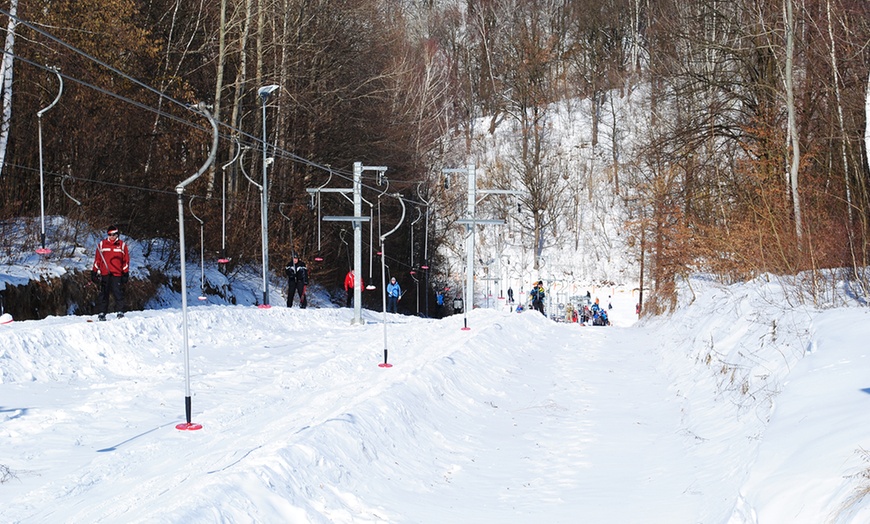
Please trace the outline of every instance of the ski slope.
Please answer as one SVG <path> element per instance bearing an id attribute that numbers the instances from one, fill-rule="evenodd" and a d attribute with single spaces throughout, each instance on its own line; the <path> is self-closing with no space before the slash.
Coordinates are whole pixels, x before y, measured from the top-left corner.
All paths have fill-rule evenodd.
<path id="1" fill-rule="evenodd" d="M 623 523 L 764 522 L 822 522 L 861 485 L 856 475 L 866 466 L 853 450 L 870 437 L 870 431 L 851 427 L 846 438 L 823 442 L 838 461 L 815 462 L 808 473 L 829 481 L 820 493 L 779 475 L 776 451 L 803 441 L 810 456 L 815 442 L 799 419 L 789 418 L 779 426 L 771 403 L 738 408 L 739 390 L 710 391 L 721 372 L 696 358 L 692 347 L 730 322 L 746 322 L 730 342 L 723 336 L 717 350 L 742 352 L 770 328 L 760 315 L 788 318 L 794 311 L 744 310 L 731 320 L 714 314 L 756 288 L 713 288 L 668 320 L 600 327 L 555 323 L 538 314 L 476 309 L 469 314 L 467 332 L 461 315 L 439 320 L 393 315 L 364 311 L 365 325 L 352 327 L 350 308 L 298 309 L 205 305 L 189 308 L 190 362 L 193 420 L 204 427 L 198 431 L 177 431 L 176 424 L 184 421 L 185 378 L 179 309 L 143 311 L 101 323 L 70 316 L 8 324 L 0 328 L 0 441 L 7 478 L 0 486 L 0 522 L 472 522 L 619 522 Z M 790 391 L 784 378 L 801 383 L 794 366 L 817 381 L 800 394 L 820 403 L 834 393 L 853 396 L 851 407 L 870 400 L 864 391 L 835 389 L 837 376 L 825 380 L 828 361 L 813 367 L 812 356 L 850 360 L 867 368 L 865 339 L 867 309 L 848 308 L 811 315 L 829 315 L 819 333 L 782 326 L 769 360 L 760 348 L 751 361 L 771 367 L 785 405 Z M 630 297 L 615 297 L 613 319 L 630 319 L 634 304 Z M 798 487 L 803 510 L 791 516 L 788 495 Z M 380 367 L 386 342 L 391 369 Z M 840 334 L 835 348 L 825 342 L 832 331 Z M 806 340 L 814 344 L 807 359 L 801 346 Z M 862 516 L 860 504 L 849 511 Z"/>

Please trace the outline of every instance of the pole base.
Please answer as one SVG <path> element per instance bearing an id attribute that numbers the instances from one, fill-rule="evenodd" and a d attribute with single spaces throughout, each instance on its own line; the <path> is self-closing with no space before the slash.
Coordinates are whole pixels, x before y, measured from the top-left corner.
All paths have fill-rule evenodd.
<path id="1" fill-rule="evenodd" d="M 393 365 L 388 363 L 388 349 L 384 348 L 384 356 L 383 363 L 379 363 L 379 367 L 386 368 L 393 367 L 391 366 Z"/>
<path id="2" fill-rule="evenodd" d="M 472 328 L 465 326 L 467 327 L 462 327 L 461 330 L 466 331 L 472 330 L 470 329 Z"/>
<path id="3" fill-rule="evenodd" d="M 52 253 L 52 250 L 48 248 L 39 248 L 35 250 L 36 253 L 40 255 L 47 255 Z"/>
<path id="4" fill-rule="evenodd" d="M 261 304 L 257 306 L 260 309 L 270 309 L 271 307 L 271 305 L 267 304 Z"/>
<path id="5" fill-rule="evenodd" d="M 184 431 L 191 431 L 198 430 L 202 429 L 202 425 L 197 423 L 181 423 L 176 425 L 176 429 Z"/>

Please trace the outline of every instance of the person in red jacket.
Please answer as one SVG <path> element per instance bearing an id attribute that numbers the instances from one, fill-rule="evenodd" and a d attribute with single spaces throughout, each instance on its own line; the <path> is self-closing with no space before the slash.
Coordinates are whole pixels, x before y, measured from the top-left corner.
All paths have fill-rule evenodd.
<path id="1" fill-rule="evenodd" d="M 124 294 L 124 285 L 129 281 L 129 265 L 130 259 L 127 244 L 119 238 L 120 232 L 116 226 L 110 226 L 107 231 L 108 236 L 99 243 L 97 247 L 91 277 L 92 281 L 99 287 L 98 310 L 100 321 L 105 321 L 108 310 L 109 298 L 110 293 L 114 296 L 117 318 L 123 318 L 125 309 Z"/>
<path id="2" fill-rule="evenodd" d="M 354 295 L 354 290 L 355 276 L 352 269 L 347 274 L 344 281 L 344 287 L 347 295 L 346 302 L 346 307 L 351 307 Z M 360 285 L 361 290 L 364 289 L 364 284 L 362 278 L 360 278 L 359 287 Z"/>

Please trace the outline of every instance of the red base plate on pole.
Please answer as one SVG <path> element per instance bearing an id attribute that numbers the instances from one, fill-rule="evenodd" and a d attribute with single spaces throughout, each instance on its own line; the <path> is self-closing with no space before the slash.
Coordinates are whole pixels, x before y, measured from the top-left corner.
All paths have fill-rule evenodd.
<path id="1" fill-rule="evenodd" d="M 202 425 L 197 423 L 182 423 L 177 425 L 176 424 L 176 429 L 184 431 L 191 431 L 198 430 L 202 429 Z"/>
<path id="2" fill-rule="evenodd" d="M 271 305 L 265 304 L 261 304 L 257 306 L 257 307 L 261 309 L 270 309 L 271 307 Z"/>
<path id="3" fill-rule="evenodd" d="M 382 363 L 378 365 L 380 366 L 378 367 L 387 368 L 393 367 L 392 364 L 386 363 Z"/>
<path id="4" fill-rule="evenodd" d="M 51 249 L 45 248 L 37 248 L 35 252 L 40 255 L 47 255 L 52 253 Z"/>
<path id="5" fill-rule="evenodd" d="M 468 327 L 464 327 L 460 329 L 464 331 L 470 330 L 472 329 Z"/>

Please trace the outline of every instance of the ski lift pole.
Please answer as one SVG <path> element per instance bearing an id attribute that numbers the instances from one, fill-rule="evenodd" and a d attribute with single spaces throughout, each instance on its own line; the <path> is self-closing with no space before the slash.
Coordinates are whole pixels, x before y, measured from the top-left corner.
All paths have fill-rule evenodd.
<path id="1" fill-rule="evenodd" d="M 83 204 L 79 200 L 75 198 L 66 190 L 65 185 L 66 180 L 72 178 L 70 175 L 66 174 L 61 178 L 61 188 L 63 193 L 80 207 Z"/>
<path id="2" fill-rule="evenodd" d="M 191 423 L 191 415 L 192 407 L 191 402 L 190 379 L 189 347 L 188 338 L 187 297 L 186 271 L 185 266 L 186 262 L 184 234 L 184 205 L 183 198 L 185 187 L 200 177 L 214 162 L 216 155 L 219 135 L 217 123 L 202 101 L 192 109 L 206 117 L 212 126 L 213 134 L 212 148 L 209 157 L 197 173 L 177 185 L 176 190 L 178 197 L 178 214 L 180 249 L 181 288 L 182 308 L 182 327 L 185 375 L 185 405 L 186 423 L 175 425 L 178 430 L 197 430 L 202 428 L 201 424 Z"/>
<path id="3" fill-rule="evenodd" d="M 370 204 L 370 224 L 369 232 L 370 230 L 369 247 L 369 259 L 370 271 L 369 278 L 370 286 L 372 280 L 373 254 L 374 256 L 373 249 L 374 249 L 373 242 L 373 222 L 374 205 Z"/>
<path id="4" fill-rule="evenodd" d="M 410 243 L 409 264 L 412 268 L 415 267 L 414 252 L 414 226 L 422 217 L 422 213 L 418 206 L 416 209 L 417 213 L 417 217 L 410 224 Z"/>
<path id="5" fill-rule="evenodd" d="M 268 297 L 269 293 L 268 288 L 267 269 L 268 261 L 268 251 L 267 222 L 265 208 L 267 204 L 265 194 L 266 186 L 255 181 L 249 176 L 244 168 L 243 162 L 240 162 L 241 171 L 245 178 L 252 184 L 257 187 L 260 192 L 261 208 L 261 240 L 262 279 L 263 301 L 259 308 L 270 308 L 268 301 Z M 243 146 L 243 155 L 250 148 L 247 146 Z"/>
<path id="6" fill-rule="evenodd" d="M 381 229 L 381 199 L 387 192 L 389 188 L 389 181 L 383 176 L 383 172 L 378 174 L 377 182 L 378 186 L 383 185 L 385 179 L 387 183 L 383 191 L 377 196 L 378 227 L 378 238 L 380 239 L 382 232 Z M 377 254 L 383 258 L 382 250 L 379 250 Z M 373 211 L 374 207 L 370 204 L 371 208 L 370 212 L 373 217 Z M 370 229 L 370 248 L 372 244 L 371 239 L 372 229 Z M 379 247 L 380 249 L 380 240 L 379 241 Z M 370 276 L 370 282 L 371 280 L 371 274 Z"/>
<path id="7" fill-rule="evenodd" d="M 284 213 L 283 210 L 285 203 L 279 203 L 279 213 L 288 221 L 289 237 L 289 243 L 292 251 L 293 247 L 293 237 L 292 222 L 291 218 Z"/>
<path id="8" fill-rule="evenodd" d="M 388 361 L 387 326 L 386 272 L 385 261 L 385 239 L 399 228 L 404 221 L 406 208 L 401 194 L 397 193 L 393 195 L 399 199 L 402 209 L 402 213 L 399 222 L 393 229 L 379 237 L 381 249 L 382 283 L 383 310 L 384 348 L 384 362 L 378 367 L 393 367 Z"/>
<path id="9" fill-rule="evenodd" d="M 353 238 L 354 242 L 353 265 L 354 276 L 353 291 L 353 296 L 354 312 L 353 323 L 361 325 L 363 322 L 361 313 L 362 307 L 362 225 L 361 221 L 362 217 L 362 185 L 361 178 L 364 167 L 361 163 L 355 162 L 353 166 L 353 208 L 355 220 L 352 224 Z"/>
<path id="10" fill-rule="evenodd" d="M 222 236 L 221 253 L 218 262 L 220 264 L 226 264 L 229 262 L 226 251 L 226 169 L 240 158 L 241 151 L 241 146 L 238 138 L 234 138 L 234 143 L 236 147 L 234 158 L 222 166 Z"/>
<path id="11" fill-rule="evenodd" d="M 274 157 L 268 157 L 268 150 L 266 118 L 266 112 L 267 102 L 269 98 L 274 91 L 278 90 L 280 86 L 274 84 L 261 87 L 258 90 L 258 95 L 262 102 L 262 126 L 263 130 L 262 139 L 263 148 L 262 167 L 261 217 L 262 255 L 263 277 L 263 302 L 261 307 L 266 308 L 270 308 L 269 287 L 269 282 L 268 278 L 269 268 L 268 212 L 268 165 L 274 161 Z"/>
<path id="12" fill-rule="evenodd" d="M 423 262 L 420 267 L 425 273 L 425 279 L 424 288 L 426 292 L 425 309 L 426 317 L 429 317 L 429 301 L 428 297 L 429 287 L 429 271 L 428 246 L 428 232 L 429 224 L 430 202 L 425 198 L 423 196 L 420 191 L 422 184 L 418 184 L 417 189 L 417 193 L 420 200 L 425 203 L 426 209 L 424 227 L 424 241 Z"/>
<path id="13" fill-rule="evenodd" d="M 413 269 L 408 273 L 415 282 L 416 302 L 416 310 L 418 317 L 420 314 L 420 297 L 419 290 L 420 292 L 419 282 L 420 282 L 416 275 L 416 271 Z M 401 294 L 403 297 L 407 290 Z"/>
<path id="14" fill-rule="evenodd" d="M 463 310 L 463 316 L 464 326 L 461 330 L 469 330 L 467 323 L 467 314 L 469 307 L 473 309 L 474 291 L 474 242 L 475 225 L 503 225 L 505 220 L 476 219 L 475 214 L 475 207 L 477 202 L 476 193 L 482 194 L 484 199 L 488 194 L 516 194 L 516 191 L 498 189 L 477 191 L 476 182 L 475 166 L 471 164 L 464 168 L 442 169 L 442 173 L 466 173 L 468 185 L 467 198 L 467 218 L 456 220 L 456 224 L 466 225 L 466 281 L 465 298 Z"/>
<path id="15" fill-rule="evenodd" d="M 467 323 L 467 315 L 469 307 L 473 308 L 473 261 L 475 210 L 476 196 L 475 165 L 470 164 L 463 168 L 442 169 L 442 173 L 463 173 L 467 175 L 467 184 L 468 188 L 467 199 L 467 218 L 459 220 L 455 223 L 466 225 L 466 282 L 463 312 L 463 326 L 462 330 L 469 330 Z"/>
<path id="16" fill-rule="evenodd" d="M 192 196 L 188 205 L 191 215 L 199 222 L 200 228 L 201 268 L 201 292 L 198 300 L 206 300 L 204 285 L 204 221 L 196 215 L 192 208 L 192 204 L 196 196 Z"/>
<path id="17" fill-rule="evenodd" d="M 418 196 L 420 200 L 424 203 L 426 207 L 426 211 L 424 225 L 424 246 L 423 261 L 425 265 L 421 268 L 427 270 L 428 270 L 428 238 L 429 218 L 430 204 L 429 200 L 425 199 L 420 192 L 421 184 L 418 184 L 417 191 Z"/>
<path id="18" fill-rule="evenodd" d="M 326 182 L 318 188 L 318 190 L 316 194 L 318 222 L 318 230 L 317 253 L 315 257 L 315 261 L 322 261 L 321 254 L 322 247 L 321 246 L 322 223 L 320 219 L 322 215 L 322 191 L 330 182 L 334 172 L 329 168 L 329 176 Z"/>
<path id="19" fill-rule="evenodd" d="M 63 90 L 63 79 L 57 67 L 49 67 L 49 71 L 55 73 L 59 82 L 59 89 L 57 95 L 51 104 L 37 112 L 38 126 L 39 156 L 40 192 L 40 206 L 41 228 L 40 238 L 41 240 L 41 248 L 36 251 L 42 255 L 51 253 L 51 250 L 46 248 L 45 211 L 43 163 L 42 116 L 45 113 L 56 105 L 60 98 Z"/>

